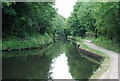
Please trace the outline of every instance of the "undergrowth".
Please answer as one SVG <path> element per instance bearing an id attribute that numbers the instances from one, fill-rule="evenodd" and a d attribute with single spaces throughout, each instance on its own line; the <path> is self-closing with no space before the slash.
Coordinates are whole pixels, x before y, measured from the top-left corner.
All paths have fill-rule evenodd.
<path id="1" fill-rule="evenodd" d="M 92 42 L 97 45 L 103 47 L 107 49 L 115 52 L 120 53 L 120 45 L 116 43 L 115 43 L 112 41 L 108 39 L 103 36 L 100 36 L 102 37 L 92 39 Z"/>
<path id="2" fill-rule="evenodd" d="M 41 35 L 37 34 L 31 37 L 28 37 L 24 39 L 17 38 L 13 38 L 3 39 L 2 44 L 2 50 L 11 49 L 22 49 L 34 47 L 38 47 L 44 44 L 47 44 L 53 42 L 52 38 L 47 34 Z"/>

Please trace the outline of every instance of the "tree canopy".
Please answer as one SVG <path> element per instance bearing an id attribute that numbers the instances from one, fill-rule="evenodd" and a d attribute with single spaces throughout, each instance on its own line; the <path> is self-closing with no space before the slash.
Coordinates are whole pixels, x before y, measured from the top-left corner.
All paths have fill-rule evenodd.
<path id="1" fill-rule="evenodd" d="M 36 33 L 42 34 L 43 35 L 45 33 L 53 33 L 55 29 L 54 28 L 55 25 L 53 24 L 56 22 L 55 19 L 57 14 L 57 10 L 52 6 L 54 6 L 54 2 L 43 2 L 45 3 L 39 2 L 33 2 L 35 3 L 29 2 L 20 2 L 22 3 L 16 2 L 3 2 L 2 11 L 3 9 L 3 38 L 14 36 L 22 38 L 25 38 L 27 36 L 31 36 Z"/>
<path id="2" fill-rule="evenodd" d="M 120 41 L 120 37 L 118 37 L 120 34 L 120 27 L 119 29 L 120 21 L 120 17 L 119 13 L 120 9 L 120 2 L 93 2 L 95 3 L 89 2 L 90 3 L 84 2 L 77 2 L 75 6 L 74 5 L 74 10 L 72 14 L 68 19 L 67 23 L 68 29 L 71 29 L 71 31 L 70 31 L 72 35 L 86 36 L 84 35 L 88 34 L 86 35 L 92 35 L 94 37 L 98 37 L 103 36 L 113 41 L 118 43 Z"/>

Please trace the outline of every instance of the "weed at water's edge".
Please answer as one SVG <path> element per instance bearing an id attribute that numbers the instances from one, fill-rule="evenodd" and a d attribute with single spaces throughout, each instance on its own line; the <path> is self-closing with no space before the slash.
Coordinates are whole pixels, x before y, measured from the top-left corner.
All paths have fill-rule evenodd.
<path id="1" fill-rule="evenodd" d="M 6 40 L 3 40 L 2 43 L 2 50 L 11 49 L 22 49 L 34 47 L 39 47 L 39 46 L 53 42 L 52 38 L 47 34 L 43 35 L 38 35 L 31 37 L 29 37 L 25 39 L 12 39 L 8 40 L 10 39 Z"/>

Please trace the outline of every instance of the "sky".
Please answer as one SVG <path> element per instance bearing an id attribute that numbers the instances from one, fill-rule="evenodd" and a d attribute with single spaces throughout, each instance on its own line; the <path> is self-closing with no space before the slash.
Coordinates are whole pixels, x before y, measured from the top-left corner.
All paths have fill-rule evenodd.
<path id="1" fill-rule="evenodd" d="M 55 5 L 55 6 L 58 10 L 58 14 L 62 15 L 63 17 L 68 18 L 73 10 L 73 7 L 77 1 L 78 0 L 56 0 Z"/>

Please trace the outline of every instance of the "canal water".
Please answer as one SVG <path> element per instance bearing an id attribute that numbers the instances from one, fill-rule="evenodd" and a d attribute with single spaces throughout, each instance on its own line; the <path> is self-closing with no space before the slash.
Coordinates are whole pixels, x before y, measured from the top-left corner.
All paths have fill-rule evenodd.
<path id="1" fill-rule="evenodd" d="M 74 79 L 89 79 L 98 68 L 99 66 L 99 64 L 93 62 L 83 56 L 79 54 L 76 48 L 72 42 L 68 41 L 58 41 L 54 43 L 44 47 L 38 49 L 30 50 L 19 51 L 5 52 L 1 53 L 3 54 L 2 61 L 2 78 L 5 79 Z"/>

